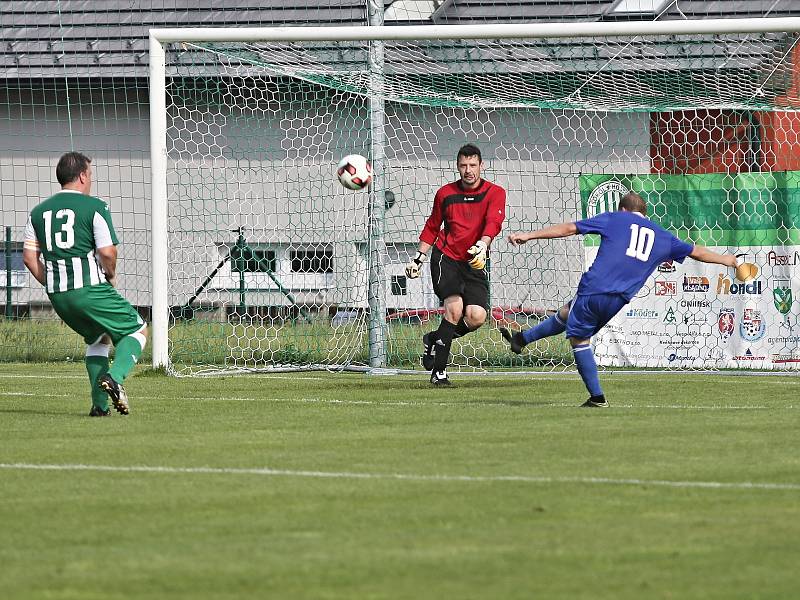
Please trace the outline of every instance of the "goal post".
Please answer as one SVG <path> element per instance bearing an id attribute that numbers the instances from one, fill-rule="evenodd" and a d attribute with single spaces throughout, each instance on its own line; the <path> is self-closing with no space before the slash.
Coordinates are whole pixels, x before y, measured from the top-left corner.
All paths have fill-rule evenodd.
<path id="1" fill-rule="evenodd" d="M 562 24 L 158 29 L 150 30 L 150 112 L 152 176 L 152 333 L 154 366 L 181 373 L 322 368 L 414 367 L 421 333 L 436 326 L 441 310 L 427 280 L 406 280 L 402 273 L 438 187 L 454 179 L 455 152 L 463 143 L 474 142 L 484 151 L 485 175 L 508 190 L 506 231 L 528 229 L 610 210 L 623 189 L 643 193 L 654 219 L 688 240 L 743 254 L 755 271 L 747 281 L 692 265 L 666 265 L 647 283 L 640 298 L 594 342 L 601 366 L 793 369 L 800 361 L 793 348 L 795 315 L 792 300 L 798 238 L 796 178 L 774 174 L 800 171 L 786 145 L 800 130 L 798 18 L 566 23 Z M 515 250 L 500 237 L 492 247 L 490 323 L 453 344 L 455 369 L 562 370 L 574 366 L 563 339 L 541 340 L 522 357 L 508 355 L 495 325 L 528 328 L 568 299 L 597 248 L 594 240 L 561 240 Z M 369 155 L 375 165 L 375 182 L 369 192 L 350 192 L 339 187 L 332 170 L 340 156 L 353 152 Z"/>

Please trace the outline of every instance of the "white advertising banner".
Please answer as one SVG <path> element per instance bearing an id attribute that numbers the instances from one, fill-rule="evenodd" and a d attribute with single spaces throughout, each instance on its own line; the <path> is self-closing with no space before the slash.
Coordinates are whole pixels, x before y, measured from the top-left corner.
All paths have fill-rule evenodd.
<path id="1" fill-rule="evenodd" d="M 746 262 L 735 271 L 687 258 L 684 263 L 662 263 L 633 300 L 594 338 L 595 355 L 599 364 L 606 366 L 787 369 L 800 369 L 800 327 L 798 323 L 799 306 L 793 302 L 792 284 L 800 275 L 800 246 L 767 248 L 741 248 L 719 247 L 715 251 L 737 254 Z M 593 261 L 598 247 L 586 247 L 587 266 Z"/>

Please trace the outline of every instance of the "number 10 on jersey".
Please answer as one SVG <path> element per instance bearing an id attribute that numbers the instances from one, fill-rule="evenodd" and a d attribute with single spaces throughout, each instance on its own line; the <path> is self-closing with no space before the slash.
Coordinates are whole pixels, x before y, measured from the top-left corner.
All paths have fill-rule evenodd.
<path id="1" fill-rule="evenodd" d="M 652 229 L 645 227 L 641 227 L 635 223 L 630 225 L 631 234 L 629 246 L 626 251 L 626 255 L 644 262 L 648 260 L 654 244 L 655 238 L 655 233 Z"/>

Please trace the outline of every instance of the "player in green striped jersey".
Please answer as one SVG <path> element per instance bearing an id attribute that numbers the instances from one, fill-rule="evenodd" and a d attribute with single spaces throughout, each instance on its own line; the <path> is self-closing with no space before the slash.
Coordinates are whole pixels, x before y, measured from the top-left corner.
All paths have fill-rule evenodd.
<path id="1" fill-rule="evenodd" d="M 128 399 L 122 384 L 139 359 L 146 342 L 147 326 L 133 307 L 114 289 L 118 242 L 107 203 L 90 195 L 92 182 L 91 158 L 76 152 L 70 152 L 61 157 L 56 168 L 56 176 L 63 189 L 32 209 L 26 228 L 23 255 L 24 264 L 45 288 L 55 311 L 67 325 L 82 336 L 87 344 L 85 362 L 91 386 L 92 407 L 89 416 L 105 416 L 109 414 L 108 398 L 120 414 L 129 414 Z M 109 369 L 110 343 L 115 345 L 114 365 Z"/>

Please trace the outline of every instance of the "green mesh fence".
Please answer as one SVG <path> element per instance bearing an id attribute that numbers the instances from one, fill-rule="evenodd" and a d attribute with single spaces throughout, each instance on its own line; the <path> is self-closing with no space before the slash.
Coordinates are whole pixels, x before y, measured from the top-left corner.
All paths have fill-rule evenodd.
<path id="1" fill-rule="evenodd" d="M 385 100 L 385 244 L 386 366 L 417 366 L 420 335 L 436 326 L 440 315 L 427 273 L 418 281 L 405 281 L 403 272 L 437 187 L 455 178 L 453 155 L 462 142 L 477 142 L 487 158 L 485 176 L 509 190 L 506 230 L 527 229 L 582 216 L 590 196 L 615 198 L 601 187 L 606 180 L 659 191 L 649 196 L 656 219 L 665 217 L 680 235 L 743 253 L 760 270 L 757 279 L 718 283 L 720 274 L 663 269 L 646 286 L 652 296 L 635 299 L 625 332 L 597 342 L 596 352 L 613 356 L 605 363 L 682 368 L 728 367 L 791 368 L 797 364 L 796 310 L 791 292 L 797 280 L 792 176 L 800 167 L 791 157 L 797 137 L 797 36 L 792 34 L 576 40 L 386 42 L 383 79 L 377 81 L 367 66 L 367 44 L 177 44 L 170 49 L 170 356 L 178 372 L 366 365 L 369 361 L 367 291 L 370 238 L 367 192 L 347 193 L 336 183 L 332 168 L 343 154 L 370 151 L 369 98 Z M 43 292 L 21 266 L 21 242 L 29 209 L 56 189 L 53 170 L 60 153 L 74 149 L 94 157 L 95 193 L 110 202 L 120 240 L 119 286 L 147 319 L 151 317 L 147 28 L 180 26 L 363 25 L 369 20 L 366 2 L 210 2 L 61 0 L 57 2 L 8 2 L 0 13 L 0 182 L 3 234 L 0 361 L 81 360 L 84 343 L 60 323 Z M 491 257 L 492 313 L 486 327 L 454 344 L 454 369 L 570 369 L 571 357 L 562 338 L 539 342 L 521 357 L 506 353 L 495 326 L 526 327 L 569 298 L 591 254 L 592 242 L 560 241 L 513 250 L 498 238 Z M 461 3 L 386 3 L 385 22 L 418 25 L 455 23 L 708 18 L 728 15 L 716 5 L 664 5 L 657 14 L 621 14 L 608 2 L 522 2 L 505 6 L 475 0 Z M 737 4 L 737 16 L 792 16 L 798 12 L 770 1 Z M 709 177 L 694 197 L 677 193 L 695 173 Z M 683 291 L 684 276 L 709 279 L 709 292 Z M 727 293 L 754 285 L 761 280 L 759 296 Z M 654 348 L 648 363 L 632 356 L 638 347 Z M 673 202 L 696 221 L 674 219 Z M 718 327 L 733 310 L 734 332 Z M 650 305 L 657 289 L 673 293 Z M 671 334 L 649 327 L 657 319 Z"/>

